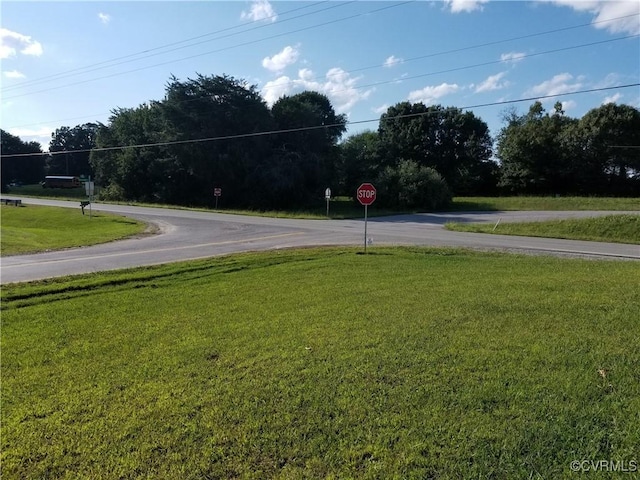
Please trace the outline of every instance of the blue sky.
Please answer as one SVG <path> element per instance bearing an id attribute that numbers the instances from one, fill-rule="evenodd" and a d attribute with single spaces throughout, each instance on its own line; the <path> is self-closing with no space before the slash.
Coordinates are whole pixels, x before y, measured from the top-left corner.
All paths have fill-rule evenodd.
<path id="1" fill-rule="evenodd" d="M 323 1 L 260 1 L 134 2 L 56 2 L 4 1 L 0 3 L 1 127 L 24 140 L 38 140 L 46 148 L 55 128 L 91 122 L 107 122 L 111 111 L 118 107 L 135 107 L 149 100 L 161 100 L 171 74 L 183 80 L 196 75 L 230 75 L 256 85 L 267 102 L 308 89 L 326 93 L 338 113 L 347 113 L 350 134 L 377 127 L 376 119 L 390 106 L 406 100 L 470 109 L 488 124 L 494 136 L 500 131 L 504 110 L 512 106 L 524 113 L 532 102 L 485 106 L 479 105 L 558 94 L 563 96 L 542 101 L 548 110 L 560 100 L 569 116 L 579 117 L 592 108 L 611 101 L 640 107 L 640 86 L 577 94 L 571 92 L 640 83 L 640 1 L 579 0 L 537 1 Z"/>

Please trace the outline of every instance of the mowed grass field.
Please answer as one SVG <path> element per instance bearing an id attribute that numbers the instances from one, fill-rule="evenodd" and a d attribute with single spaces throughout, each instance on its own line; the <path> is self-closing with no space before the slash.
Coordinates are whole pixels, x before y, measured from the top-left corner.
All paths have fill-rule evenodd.
<path id="1" fill-rule="evenodd" d="M 638 262 L 598 261 L 470 252 L 458 249 L 372 248 L 367 256 L 349 248 L 290 250 L 228 256 L 211 260 L 2 287 L 2 365 L 1 454 L 3 479 L 64 478 L 256 478 L 572 479 L 582 476 L 571 470 L 571 461 L 640 461 L 640 280 Z M 589 478 L 632 478 L 633 472 L 588 472 Z"/>
<path id="2" fill-rule="evenodd" d="M 1 230 L 0 243 L 0 255 L 9 255 L 29 253 L 58 249 L 84 246 L 107 242 L 142 233 L 147 226 L 143 223 L 133 219 L 102 212 L 94 212 L 89 217 L 89 207 L 85 207 L 85 215 L 83 216 L 79 207 L 76 209 L 27 205 L 19 207 L 0 205 Z"/>
<path id="3" fill-rule="evenodd" d="M 612 215 L 583 219 L 568 219 L 534 222 L 508 222 L 492 224 L 484 223 L 460 223 L 454 222 L 446 224 L 447 229 L 455 231 L 510 235 L 559 238 L 577 240 L 637 244 L 640 244 L 640 215 L 634 214 Z"/>
<path id="4" fill-rule="evenodd" d="M 558 211 L 585 210 L 640 211 L 640 197 L 568 197 L 520 196 L 513 197 L 457 197 L 453 199 L 451 210 L 464 211 L 491 211 L 504 210 L 508 211 L 521 210 L 549 210 Z"/>

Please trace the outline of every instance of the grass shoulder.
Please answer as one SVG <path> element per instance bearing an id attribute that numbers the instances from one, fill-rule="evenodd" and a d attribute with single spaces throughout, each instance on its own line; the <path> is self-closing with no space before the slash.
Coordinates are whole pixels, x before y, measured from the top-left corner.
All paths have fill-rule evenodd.
<path id="1" fill-rule="evenodd" d="M 80 208 L 74 209 L 31 205 L 18 207 L 6 206 L 0 205 L 1 223 L 0 251 L 2 256 L 31 253 L 92 245 L 121 239 L 143 233 L 147 227 L 143 222 L 117 215 L 94 211 L 90 217 L 87 207 L 86 214 L 82 215 Z"/>
<path id="2" fill-rule="evenodd" d="M 466 223 L 452 222 L 445 225 L 448 230 L 465 232 L 554 238 L 591 241 L 636 244 L 640 244 L 640 215 L 632 214 L 612 215 L 582 219 L 567 219 L 546 221 L 524 222 L 502 222 L 494 224 L 480 223 Z"/>
<path id="3" fill-rule="evenodd" d="M 537 211 L 565 211 L 588 210 L 621 211 L 640 211 L 640 197 L 629 197 L 625 198 L 611 197 L 572 197 L 528 196 L 516 196 L 512 197 L 454 197 L 450 211 L 524 211 L 528 210 Z"/>

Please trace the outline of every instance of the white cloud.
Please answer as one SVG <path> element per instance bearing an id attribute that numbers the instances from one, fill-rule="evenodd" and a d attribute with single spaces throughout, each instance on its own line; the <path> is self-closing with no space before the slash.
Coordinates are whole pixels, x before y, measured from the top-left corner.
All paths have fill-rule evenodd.
<path id="1" fill-rule="evenodd" d="M 99 14 L 98 12 L 98 17 L 100 20 L 104 25 L 108 24 L 111 20 L 111 16 L 105 13 L 100 12 Z"/>
<path id="2" fill-rule="evenodd" d="M 619 74 L 615 73 L 608 73 L 605 78 L 595 84 L 592 88 L 607 88 L 620 85 L 622 78 Z"/>
<path id="3" fill-rule="evenodd" d="M 370 109 L 373 110 L 371 111 L 379 115 L 381 115 L 387 112 L 389 108 L 389 106 L 388 104 L 384 104 L 380 106 L 375 108 Z"/>
<path id="4" fill-rule="evenodd" d="M 501 72 L 497 74 L 490 76 L 479 85 L 475 88 L 475 92 L 478 93 L 497 90 L 503 89 L 509 86 L 511 84 L 507 81 L 501 82 L 502 78 L 506 75 L 506 72 Z"/>
<path id="5" fill-rule="evenodd" d="M 500 58 L 502 62 L 509 63 L 509 62 L 516 63 L 520 61 L 524 58 L 525 54 L 526 53 L 516 52 L 508 52 L 510 53 L 506 53 L 502 54 Z"/>
<path id="6" fill-rule="evenodd" d="M 615 94 L 611 96 L 607 96 L 602 102 L 602 106 L 603 105 L 610 103 L 618 103 L 618 101 L 622 98 L 622 94 L 618 93 Z"/>
<path id="7" fill-rule="evenodd" d="M 20 137 L 22 141 L 26 142 L 33 141 L 39 142 L 42 146 L 45 151 L 48 150 L 48 146 L 51 139 L 52 132 L 56 130 L 54 128 L 44 126 L 37 129 L 19 128 L 9 128 L 8 130 L 10 134 Z"/>
<path id="8" fill-rule="evenodd" d="M 445 7 L 449 7 L 452 13 L 469 12 L 483 9 L 483 5 L 489 1 L 487 0 L 444 0 Z"/>
<path id="9" fill-rule="evenodd" d="M 18 52 L 25 55 L 40 56 L 44 52 L 41 44 L 30 37 L 4 28 L 0 28 L 0 59 L 4 59 L 16 56 Z"/>
<path id="10" fill-rule="evenodd" d="M 456 84 L 443 83 L 437 86 L 428 86 L 420 90 L 416 90 L 409 93 L 408 100 L 414 103 L 421 102 L 426 105 L 430 105 L 440 98 L 447 95 L 454 93 L 460 90 L 460 87 Z"/>
<path id="11" fill-rule="evenodd" d="M 346 112 L 350 109 L 359 101 L 368 98 L 373 91 L 372 89 L 361 91 L 356 88 L 356 84 L 359 78 L 352 78 L 349 73 L 339 68 L 331 68 L 326 75 L 326 80 L 322 85 L 322 90 L 336 105 L 336 110 L 340 113 Z"/>
<path id="12" fill-rule="evenodd" d="M 323 79 L 317 79 L 311 70 L 306 68 L 299 70 L 297 78 L 291 78 L 287 76 L 282 76 L 275 80 L 266 83 L 261 91 L 266 102 L 271 105 L 284 95 L 290 95 L 307 90 L 313 90 L 324 94 L 329 98 L 337 113 L 347 113 L 356 103 L 369 97 L 373 90 L 360 91 L 356 86 L 359 77 L 351 77 L 349 73 L 339 68 L 333 68 L 328 71 Z"/>
<path id="13" fill-rule="evenodd" d="M 16 70 L 11 70 L 13 71 L 7 71 L 3 72 L 3 73 L 6 78 L 10 78 L 15 79 L 25 78 L 24 74 Z"/>
<path id="14" fill-rule="evenodd" d="M 632 0 L 628 1 L 594 0 L 548 0 L 555 4 L 570 7 L 578 11 L 585 11 L 594 14 L 593 22 L 595 28 L 601 29 L 605 29 L 612 33 L 619 33 L 640 34 L 640 23 L 637 16 L 640 11 L 640 2 Z"/>
<path id="15" fill-rule="evenodd" d="M 253 21 L 268 20 L 274 23 L 277 19 L 277 15 L 268 0 L 254 0 L 251 5 L 249 12 L 242 11 L 241 16 L 242 19 L 248 19 Z"/>
<path id="16" fill-rule="evenodd" d="M 527 95 L 544 96 L 555 95 L 573 92 L 583 87 L 582 77 L 574 78 L 570 73 L 561 73 L 533 87 L 526 92 Z"/>
<path id="17" fill-rule="evenodd" d="M 263 87 L 261 92 L 263 97 L 269 106 L 271 106 L 280 98 L 291 93 L 295 88 L 295 81 L 291 80 L 289 76 L 281 76 L 275 80 L 267 82 Z"/>
<path id="18" fill-rule="evenodd" d="M 392 55 L 386 59 L 383 65 L 385 67 L 390 68 L 403 62 L 403 58 L 394 57 L 396 56 Z"/>
<path id="19" fill-rule="evenodd" d="M 313 80 L 314 75 L 311 69 L 304 68 L 300 70 L 299 71 L 299 78 L 305 81 L 310 82 Z"/>
<path id="20" fill-rule="evenodd" d="M 566 112 L 573 109 L 577 106 L 577 103 L 575 101 L 571 100 L 567 101 L 563 101 L 561 102 L 562 108 L 563 111 Z"/>
<path id="21" fill-rule="evenodd" d="M 277 72 L 281 71 L 286 67 L 296 62 L 299 56 L 299 51 L 297 47 L 287 46 L 282 51 L 270 57 L 265 57 L 262 61 L 262 66 L 271 71 Z"/>

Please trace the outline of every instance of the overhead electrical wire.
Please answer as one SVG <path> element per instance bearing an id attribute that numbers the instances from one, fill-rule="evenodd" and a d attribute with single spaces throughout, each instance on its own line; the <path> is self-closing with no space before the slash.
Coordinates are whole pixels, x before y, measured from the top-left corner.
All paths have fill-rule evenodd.
<path id="1" fill-rule="evenodd" d="M 3 92 L 32 86 L 35 84 L 57 80 L 79 74 L 83 74 L 127 63 L 129 63 L 187 48 L 216 40 L 229 37 L 272 26 L 274 23 L 260 25 L 242 31 L 187 45 L 172 49 L 143 56 L 141 55 L 203 38 L 209 36 L 225 32 L 270 19 L 278 15 L 273 15 L 260 20 L 256 20 L 194 37 L 138 52 L 73 69 L 48 76 L 22 82 L 17 84 L 2 88 Z M 330 6 L 324 9 L 300 15 L 286 19 L 280 20 L 279 24 L 332 9 L 341 7 L 353 3 L 358 0 L 352 0 L 347 2 Z M 319 2 L 294 9 L 279 14 L 284 15 L 314 6 L 326 3 L 330 0 L 324 0 Z M 139 58 L 130 58 L 139 56 Z"/>
<path id="2" fill-rule="evenodd" d="M 160 142 L 144 144 L 125 145 L 76 150 L 69 150 L 50 152 L 0 155 L 4 158 L 10 158 L 59 155 L 73 153 L 102 152 L 120 150 L 131 148 L 145 148 L 200 143 L 217 141 L 232 140 L 247 138 L 315 130 L 377 122 L 420 117 L 430 115 L 431 111 L 418 113 L 397 115 L 383 118 L 370 119 L 325 125 L 321 125 L 288 129 L 266 131 L 186 140 Z M 636 87 L 640 87 L 640 83 L 590 89 L 539 96 L 530 97 L 458 107 L 448 107 L 460 110 L 467 110 L 518 103 L 589 93 Z"/>
<path id="3" fill-rule="evenodd" d="M 138 58 L 131 59 L 129 58 L 173 46 L 178 45 L 209 36 L 250 25 L 259 21 L 257 20 L 216 31 L 131 54 L 59 73 L 47 77 L 43 77 L 2 88 L 3 91 L 9 91 L 52 80 L 57 80 L 75 75 L 79 72 L 87 73 L 119 65 L 136 61 L 213 41 L 271 26 L 275 24 L 260 25 L 246 30 L 196 43 L 182 46 L 178 48 L 156 53 Z M 640 15 L 640 13 L 626 15 L 607 19 L 530 34 L 444 51 L 404 59 L 399 63 L 406 63 L 418 60 L 456 53 L 505 43 L 513 41 L 567 31 L 624 19 Z M 278 24 L 347 5 L 358 1 L 352 0 L 341 4 L 282 20 Z M 330 0 L 324 0 L 319 2 L 283 12 L 279 15 L 283 15 L 322 4 L 326 3 Z M 376 64 L 345 71 L 349 73 L 384 67 L 384 64 Z M 111 63 L 122 59 L 130 59 L 125 62 Z M 277 15 L 274 15 L 261 20 L 267 20 Z M 412 3 L 416 0 L 403 3 Z M 226 48 L 235 48 L 234 45 Z"/>
<path id="4" fill-rule="evenodd" d="M 453 54 L 476 49 L 483 48 L 489 46 L 493 46 L 518 40 L 553 34 L 580 28 L 589 27 L 595 25 L 624 19 L 635 16 L 640 16 L 640 13 L 635 13 L 618 17 L 582 24 L 571 26 L 535 33 L 498 40 L 475 45 L 467 46 L 445 51 L 428 54 L 401 60 L 397 63 L 401 64 L 433 57 Z M 345 73 L 355 73 L 355 72 L 384 67 L 385 65 L 376 64 L 347 71 Z"/>
<path id="5" fill-rule="evenodd" d="M 566 47 L 519 56 L 517 60 L 528 58 L 582 48 L 619 41 L 634 38 L 639 38 L 640 34 L 626 36 L 583 44 Z M 435 72 L 432 72 L 405 77 L 402 78 L 401 81 L 409 80 L 446 73 L 497 64 L 506 63 L 503 59 L 486 62 L 448 69 Z M 394 80 L 382 81 L 354 87 L 351 88 L 355 89 L 359 89 L 397 82 L 399 80 L 395 79 Z M 336 90 L 335 92 L 340 92 L 340 90 Z"/>
<path id="6" fill-rule="evenodd" d="M 114 77 L 126 74 L 179 62 L 212 54 L 253 44 L 259 43 L 265 40 L 269 40 L 285 36 L 292 34 L 346 21 L 404 5 L 414 2 L 418 0 L 408 0 L 402 2 L 361 13 L 359 13 L 309 26 L 257 39 L 210 51 L 197 54 L 182 58 L 125 71 L 103 76 L 39 90 L 6 97 L 5 100 L 7 100 L 51 91 Z"/>
<path id="7" fill-rule="evenodd" d="M 518 60 L 561 52 L 571 50 L 599 45 L 634 38 L 640 37 L 640 34 L 621 37 L 566 47 L 523 55 L 517 58 Z M 504 59 L 469 65 L 443 70 L 414 75 L 402 78 L 402 82 L 419 78 L 475 68 L 503 63 L 505 63 Z M 392 79 L 353 87 L 349 88 L 356 90 L 398 82 L 398 79 Z M 180 105 L 190 102 L 201 100 L 201 97 L 176 102 Z M 333 93 L 339 93 L 350 89 L 344 89 L 342 90 L 333 90 Z M 30 124 L 28 125 L 20 125 L 19 127 L 29 126 L 38 124 Z M 78 118 L 87 118 L 85 117 L 75 117 Z M 10 128 L 19 128 L 17 127 L 7 127 Z"/>
<path id="8" fill-rule="evenodd" d="M 632 14 L 591 23 L 577 25 L 551 30 L 480 44 L 468 46 L 446 51 L 436 52 L 431 54 L 423 55 L 402 60 L 402 63 L 438 56 L 505 43 L 517 40 L 546 35 L 574 29 L 587 27 L 597 23 L 603 23 L 640 15 L 640 14 Z M 627 39 L 639 37 L 637 35 L 631 35 L 622 37 L 595 42 L 528 54 L 524 54 L 518 57 L 518 60 L 553 53 Z M 495 64 L 504 63 L 504 60 L 498 60 L 472 65 L 466 66 L 435 72 L 425 73 L 403 78 L 402 81 L 445 73 Z M 42 122 L 12 126 L 6 128 L 18 128 L 75 119 L 93 117 L 88 115 L 86 116 L 69 118 L 69 119 L 50 120 L 46 122 Z M 355 87 L 352 89 L 360 89 L 397 82 L 397 78 L 392 80 L 372 83 Z M 385 64 L 377 64 L 343 72 L 348 74 L 360 71 L 376 68 L 383 68 Z M 294 85 L 295 81 L 279 84 L 279 86 Z M 107 114 L 108 112 L 94 115 L 94 116 Z M 189 99 L 182 102 L 189 102 L 194 100 Z M 54 88 L 64 88 L 62 86 Z"/>

